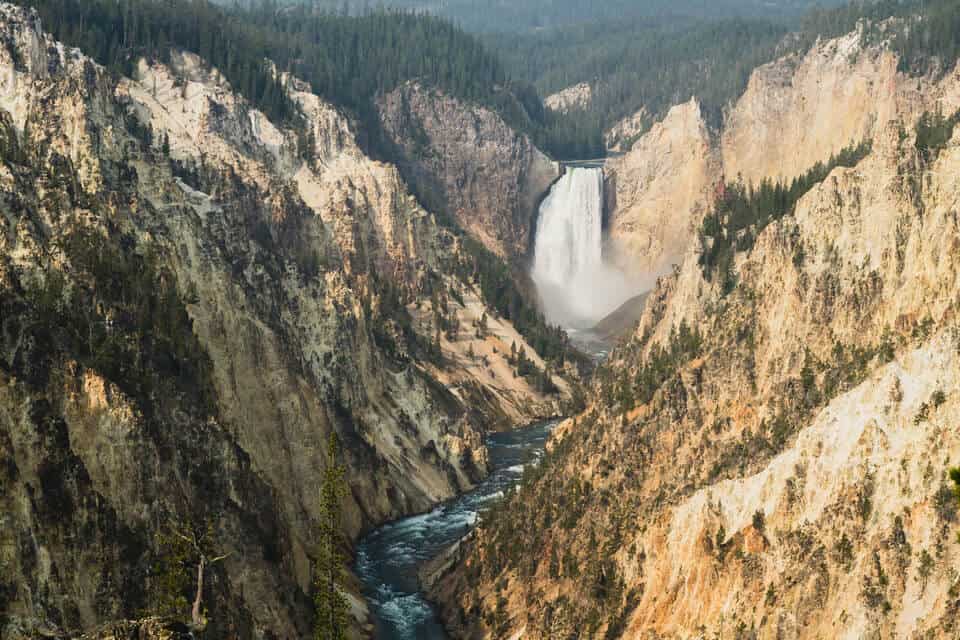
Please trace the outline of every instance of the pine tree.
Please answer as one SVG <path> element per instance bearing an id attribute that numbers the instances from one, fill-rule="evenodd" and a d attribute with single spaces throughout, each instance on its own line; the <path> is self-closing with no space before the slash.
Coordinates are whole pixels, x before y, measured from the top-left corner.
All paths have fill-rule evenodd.
<path id="1" fill-rule="evenodd" d="M 952 468 L 949 473 L 950 477 L 954 483 L 954 494 L 957 499 L 958 506 L 960 506 L 960 468 Z M 960 533 L 958 533 L 957 538 L 960 543 Z"/>
<path id="2" fill-rule="evenodd" d="M 328 462 L 321 489 L 320 537 L 315 568 L 315 594 L 314 598 L 316 615 L 315 640 L 346 640 L 348 603 L 341 592 L 344 581 L 344 559 L 340 551 L 341 501 L 345 492 L 344 482 L 345 470 L 339 458 L 339 450 L 336 435 L 331 433 L 328 445 Z"/>

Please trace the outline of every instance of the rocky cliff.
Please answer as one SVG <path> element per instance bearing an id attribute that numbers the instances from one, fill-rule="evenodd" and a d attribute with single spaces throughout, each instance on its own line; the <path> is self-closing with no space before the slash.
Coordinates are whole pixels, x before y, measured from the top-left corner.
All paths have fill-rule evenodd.
<path id="1" fill-rule="evenodd" d="M 610 161 L 607 168 L 616 197 L 610 216 L 610 242 L 619 262 L 640 274 L 663 274 L 675 263 L 713 200 L 718 184 L 740 181 L 757 186 L 765 179 L 788 182 L 847 147 L 874 138 L 893 120 L 912 121 L 945 93 L 954 90 L 955 83 L 899 73 L 897 57 L 885 46 L 867 39 L 862 28 L 841 38 L 818 41 L 808 52 L 790 55 L 760 67 L 752 72 L 746 91 L 726 112 L 721 131 L 709 131 L 706 122 L 694 104 L 675 106 L 663 120 L 633 143 L 624 156 Z"/>
<path id="2" fill-rule="evenodd" d="M 386 134 L 402 158 L 401 167 L 423 199 L 438 210 L 446 213 L 494 253 L 515 263 L 524 256 L 532 245 L 533 223 L 539 201 L 559 174 L 559 167 L 535 147 L 529 138 L 514 131 L 493 110 L 463 102 L 412 82 L 402 86 L 378 100 L 380 116 Z"/>
<path id="3" fill-rule="evenodd" d="M 581 82 L 550 95 L 544 98 L 544 106 L 549 109 L 556 111 L 564 112 L 569 110 L 587 107 L 591 101 L 593 93 L 591 85 L 585 82 Z"/>
<path id="4" fill-rule="evenodd" d="M 165 552 L 157 536 L 172 526 L 209 526 L 215 546 L 229 557 L 209 570 L 205 600 L 214 634 L 248 637 L 302 637 L 310 634 L 312 562 L 328 434 L 336 433 L 343 446 L 349 491 L 344 504 L 345 532 L 350 540 L 375 523 L 423 509 L 469 486 L 486 472 L 485 430 L 554 414 L 568 387 L 549 397 L 508 374 L 502 347 L 468 363 L 460 353 L 509 340 L 533 352 L 509 322 L 487 308 L 477 287 L 475 258 L 412 197 L 395 166 L 370 160 L 356 145 L 352 122 L 292 77 L 284 81 L 301 112 L 300 124 L 272 122 L 235 93 L 219 73 L 188 52 L 175 52 L 167 62 L 141 61 L 132 78 L 118 78 L 45 34 L 34 13 L 0 3 L 0 506 L 0 636 L 75 633 L 111 620 L 153 612 L 162 580 L 153 570 Z M 467 319 L 486 314 L 491 321 L 481 334 Z"/>
<path id="5" fill-rule="evenodd" d="M 735 254 L 730 278 L 722 278 L 701 260 L 707 248 L 695 240 L 673 274 L 659 280 L 637 331 L 597 376 L 590 410 L 559 427 L 544 465 L 462 546 L 459 566 L 434 584 L 448 621 L 461 637 L 750 638 L 952 638 L 957 634 L 960 588 L 957 500 L 945 471 L 960 460 L 960 438 L 953 426 L 960 415 L 960 340 L 956 320 L 960 297 L 960 225 L 955 214 L 960 200 L 960 127 L 940 151 L 917 145 L 916 113 L 922 109 L 950 114 L 960 109 L 955 72 L 922 94 L 922 107 L 902 108 L 883 122 L 870 122 L 873 151 L 853 168 L 837 168 Z"/>
<path id="6" fill-rule="evenodd" d="M 686 104 L 673 107 L 663 121 L 657 123 L 635 143 L 627 154 L 614 160 L 608 165 L 606 190 L 608 217 L 608 244 L 606 254 L 625 270 L 657 276 L 672 264 L 679 262 L 690 241 L 692 234 L 712 200 L 712 191 L 721 169 L 721 160 L 701 113 L 700 105 L 693 99 Z"/>
<path id="7" fill-rule="evenodd" d="M 651 126 L 651 116 L 644 107 L 635 113 L 622 119 L 607 131 L 604 135 L 605 145 L 614 152 L 628 152 L 634 144 Z"/>

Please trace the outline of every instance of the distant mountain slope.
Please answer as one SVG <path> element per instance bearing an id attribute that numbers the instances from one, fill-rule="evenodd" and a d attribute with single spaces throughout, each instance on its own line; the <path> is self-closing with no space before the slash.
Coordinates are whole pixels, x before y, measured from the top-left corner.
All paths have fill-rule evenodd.
<path id="1" fill-rule="evenodd" d="M 706 123 L 715 130 L 723 126 L 723 111 L 741 95 L 754 68 L 792 52 L 802 54 L 819 39 L 833 39 L 855 30 L 860 19 L 869 24 L 862 37 L 869 41 L 885 40 L 899 55 L 901 70 L 923 75 L 931 64 L 942 70 L 951 69 L 960 51 L 955 35 L 960 28 L 960 11 L 952 0 L 895 0 L 875 2 L 855 1 L 833 10 L 827 5 L 783 21 L 760 15 L 705 17 L 680 13 L 655 17 L 625 15 L 528 33 L 487 34 L 483 41 L 500 56 L 510 78 L 535 85 L 545 96 L 588 82 L 591 99 L 580 107 L 564 112 L 566 125 L 580 131 L 580 137 L 593 140 L 599 131 L 606 135 L 609 143 L 626 147 L 677 104 L 695 98 L 699 103 Z M 609 134 L 625 119 L 633 119 L 628 138 Z"/>
<path id="2" fill-rule="evenodd" d="M 718 18 L 743 16 L 762 17 L 781 17 L 796 16 L 814 6 L 840 4 L 843 0 L 832 0 L 826 3 L 813 0 L 716 0 L 709 2 L 698 0 L 609 0 L 605 2 L 586 2 L 576 0 L 388 0 L 384 6 L 408 9 L 423 10 L 455 20 L 469 30 L 481 32 L 525 32 L 604 20 L 644 17 L 675 17 Z M 367 6 L 363 1 L 314 0 L 318 5 L 332 11 L 339 11 L 345 6 L 356 12 Z"/>

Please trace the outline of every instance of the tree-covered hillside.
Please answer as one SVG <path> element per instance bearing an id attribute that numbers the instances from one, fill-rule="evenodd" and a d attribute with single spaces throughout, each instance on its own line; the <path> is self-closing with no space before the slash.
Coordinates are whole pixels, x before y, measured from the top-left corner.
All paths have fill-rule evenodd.
<path id="1" fill-rule="evenodd" d="M 221 69 L 234 86 L 276 120 L 292 121 L 296 113 L 264 64 L 265 58 L 311 82 L 318 94 L 358 115 L 372 148 L 379 148 L 378 124 L 372 108 L 375 96 L 411 78 L 439 87 L 454 96 L 493 107 L 514 127 L 531 135 L 537 145 L 560 159 L 591 157 L 604 153 L 603 133 L 619 120 L 644 108 L 653 121 L 671 106 L 697 96 L 714 125 L 719 127 L 723 108 L 742 92 L 753 68 L 791 50 L 803 50 L 817 38 L 849 32 L 865 17 L 873 26 L 890 17 L 899 18 L 898 27 L 883 34 L 903 56 L 905 70 L 924 70 L 935 55 L 948 67 L 959 57 L 955 34 L 960 28 L 960 6 L 951 0 L 858 0 L 840 8 L 818 8 L 799 18 L 798 12 L 812 4 L 806 0 L 761 3 L 753 0 L 725 0 L 709 3 L 693 0 L 614 0 L 605 3 L 534 0 L 519 3 L 473 0 L 449 0 L 439 5 L 416 5 L 477 27 L 467 16 L 477 10 L 510 33 L 488 34 L 481 41 L 445 19 L 402 9 L 360 10 L 356 1 L 315 0 L 310 6 L 278 0 L 237 0 L 227 7 L 200 0 L 18 0 L 39 9 L 45 25 L 60 39 L 83 49 L 104 64 L 126 74 L 140 55 L 164 58 L 174 46 L 194 51 Z M 594 94 L 586 107 L 561 114 L 544 109 L 540 97 L 581 82 L 590 83 Z M 528 22 L 532 14 L 550 17 L 543 25 Z M 413 6 L 410 0 L 393 0 L 388 6 Z"/>
<path id="2" fill-rule="evenodd" d="M 427 11 L 455 21 L 469 31 L 496 33 L 523 33 L 581 24 L 655 17 L 712 19 L 738 17 L 760 17 L 782 19 L 794 17 L 815 6 L 827 6 L 839 4 L 841 0 L 704 0 L 384 0 L 384 6 Z M 370 3 L 365 0 L 312 0 L 313 5 L 339 11 L 362 12 Z M 302 0 L 283 0 L 287 4 L 297 4 Z M 232 0 L 221 0 L 226 4 Z"/>
<path id="3" fill-rule="evenodd" d="M 60 40 L 76 46 L 110 68 L 128 75 L 139 56 L 166 59 L 172 47 L 193 51 L 221 70 L 236 88 L 268 113 L 285 120 L 295 116 L 265 63 L 268 58 L 282 70 L 289 71 L 312 83 L 315 91 L 332 102 L 364 114 L 376 92 L 388 90 L 407 79 L 420 78 L 464 99 L 488 101 L 506 78 L 501 65 L 478 41 L 444 20 L 425 15 L 378 10 L 353 17 L 304 9 L 277 10 L 274 2 L 260 2 L 246 10 L 225 9 L 205 0 L 21 0 L 22 4 L 38 8 L 44 27 Z"/>
<path id="4" fill-rule="evenodd" d="M 821 9 L 810 12 L 803 21 L 802 30 L 805 34 L 832 37 L 853 31 L 859 21 L 866 20 L 867 26 L 864 36 L 873 41 L 886 41 L 901 58 L 901 70 L 914 73 L 937 72 L 941 73 L 953 68 L 960 56 L 960 4 L 955 0 L 855 0 L 844 6 L 830 10 Z"/>
<path id="5" fill-rule="evenodd" d="M 640 19 L 596 23 L 528 36 L 502 35 L 488 38 L 489 46 L 501 55 L 512 76 L 520 81 L 534 83 L 544 96 L 580 82 L 589 82 L 594 90 L 591 102 L 581 113 L 567 114 L 568 120 L 603 130 L 643 107 L 654 116 L 664 113 L 670 106 L 697 96 L 718 125 L 722 106 L 742 92 L 753 69 L 774 57 L 787 31 L 784 26 L 767 21 L 739 19 L 715 21 L 663 19 Z"/>
<path id="6" fill-rule="evenodd" d="M 585 133 L 577 122 L 567 123 L 567 115 L 544 112 L 540 98 L 529 84 L 511 80 L 498 57 L 474 37 L 443 18 L 400 10 L 367 10 L 357 15 L 301 5 L 281 7 L 275 0 L 254 0 L 225 7 L 206 0 L 15 0 L 38 9 L 44 25 L 57 39 L 79 48 L 118 73 L 130 74 L 135 61 L 142 56 L 166 60 L 172 47 L 193 51 L 221 70 L 233 86 L 275 120 L 296 124 L 297 114 L 265 63 L 267 59 L 311 83 L 316 93 L 359 116 L 372 150 L 382 152 L 373 104 L 375 96 L 413 78 L 457 97 L 494 108 L 515 128 L 531 135 L 539 147 L 563 159 L 601 152 L 603 143 L 595 130 Z"/>

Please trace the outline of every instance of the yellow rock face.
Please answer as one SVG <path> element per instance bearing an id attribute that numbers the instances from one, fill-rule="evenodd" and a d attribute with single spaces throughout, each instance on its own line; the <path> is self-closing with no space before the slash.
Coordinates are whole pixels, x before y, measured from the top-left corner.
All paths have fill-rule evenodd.
<path id="1" fill-rule="evenodd" d="M 471 319 L 487 312 L 493 335 L 534 353 L 510 325 L 480 303 L 475 281 L 458 276 L 461 242 L 412 196 L 396 167 L 372 160 L 358 148 L 349 120 L 294 77 L 283 78 L 309 124 L 304 136 L 271 121 L 235 92 L 219 72 L 188 52 L 174 53 L 168 65 L 140 60 L 133 78 L 116 79 L 83 55 L 51 40 L 28 10 L 0 2 L 0 130 L 24 150 L 22 157 L 0 157 L 0 289 L 4 347 L 0 383 L 0 590 L 15 635 L 78 633 L 125 614 L 151 585 L 144 573 L 153 562 L 158 528 L 171 520 L 211 516 L 222 548 L 234 552 L 219 568 L 232 616 L 284 638 L 309 636 L 309 595 L 328 437 L 335 430 L 343 446 L 349 487 L 343 503 L 343 530 L 349 540 L 378 523 L 428 508 L 477 482 L 488 471 L 485 432 L 555 414 L 570 388 L 548 398 L 504 375 L 502 357 L 489 367 L 456 356 L 430 364 L 416 352 L 415 333 L 430 344 L 433 328 L 400 326 L 387 307 L 431 305 L 430 286 L 465 327 L 443 345 L 451 357 L 467 347 Z M 66 246 L 80 230 L 121 247 L 135 261 L 152 257 L 177 304 L 158 303 L 148 311 L 158 319 L 173 314 L 191 352 L 155 367 L 162 382 L 133 378 L 140 360 L 172 348 L 133 326 L 131 297 L 152 295 L 150 289 L 127 290 L 131 273 L 83 272 Z M 77 291 L 91 292 L 81 311 L 95 318 L 89 325 L 56 327 L 45 342 L 30 333 L 39 323 L 25 299 L 62 277 L 62 289 L 50 286 L 52 314 L 78 303 Z M 200 408 L 191 390 L 161 383 L 176 377 L 179 360 L 201 364 L 213 406 Z M 121 287 L 119 303 L 96 291 Z M 444 384 L 467 388 L 460 396 Z"/>
<path id="2" fill-rule="evenodd" d="M 740 180 L 754 186 L 765 180 L 788 182 L 846 147 L 885 136 L 891 123 L 902 123 L 908 130 L 924 111 L 954 112 L 960 103 L 960 70 L 955 69 L 940 80 L 910 77 L 897 72 L 897 58 L 883 47 L 864 47 L 859 31 L 844 37 L 820 42 L 804 55 L 793 55 L 760 67 L 753 71 L 745 93 L 729 108 L 721 132 L 709 131 L 695 101 L 675 107 L 621 157 L 608 162 L 610 251 L 621 265 L 632 269 L 638 277 L 654 277 L 667 273 L 672 265 L 679 264 L 703 216 L 711 208 L 718 184 Z"/>
<path id="3" fill-rule="evenodd" d="M 623 248 L 642 238 L 637 264 L 653 266 L 673 242 L 677 268 L 656 283 L 635 336 L 610 356 L 606 377 L 598 377 L 588 410 L 557 428 L 545 472 L 461 548 L 462 566 L 434 583 L 447 620 L 468 637 L 558 638 L 593 625 L 592 637 L 655 638 L 952 638 L 957 634 L 959 544 L 955 494 L 945 472 L 960 461 L 960 334 L 955 323 L 960 302 L 960 129 L 935 160 L 923 161 L 916 152 L 913 123 L 923 110 L 957 111 L 956 71 L 935 83 L 895 74 L 895 61 L 882 51 L 858 51 L 856 34 L 817 46 L 807 56 L 762 68 L 731 113 L 722 142 L 709 146 L 694 105 L 679 106 L 611 167 L 618 200 L 610 234 Z M 872 152 L 854 167 L 836 169 L 734 259 L 732 292 L 704 276 L 699 242 L 671 238 L 661 219 L 693 220 L 690 208 L 676 213 L 671 203 L 691 192 L 703 199 L 711 175 L 742 173 L 745 180 L 792 177 L 859 137 L 872 139 Z M 669 347 L 683 324 L 698 332 L 703 346 L 673 368 L 657 349 Z M 642 397 L 637 388 L 657 367 L 669 369 L 653 393 Z M 544 549 L 535 560 L 511 549 Z"/>

